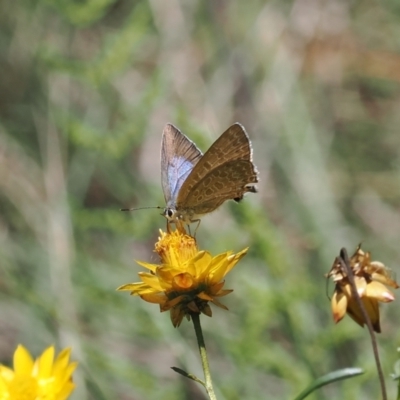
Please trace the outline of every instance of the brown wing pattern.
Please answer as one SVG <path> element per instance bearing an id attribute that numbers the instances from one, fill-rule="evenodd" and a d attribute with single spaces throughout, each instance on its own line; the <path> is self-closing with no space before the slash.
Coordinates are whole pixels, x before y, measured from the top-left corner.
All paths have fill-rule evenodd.
<path id="1" fill-rule="evenodd" d="M 236 160 L 234 161 L 229 161 L 224 164 L 219 166 L 211 171 L 195 185 L 192 188 L 182 203 L 177 202 L 177 208 L 188 209 L 192 210 L 197 214 L 203 214 L 208 213 L 216 209 L 225 201 L 231 199 L 240 199 L 244 193 L 256 191 L 253 184 L 258 181 L 254 166 L 250 160 Z"/>
<path id="2" fill-rule="evenodd" d="M 161 150 L 161 178 L 163 191 L 166 203 L 171 202 L 176 196 L 183 183 L 191 172 L 193 168 L 201 158 L 202 154 L 195 144 L 171 124 L 167 124 L 163 131 Z"/>
<path id="3" fill-rule="evenodd" d="M 244 183 L 258 182 L 258 174 L 256 168 L 252 162 L 252 151 L 250 142 L 243 126 L 239 123 L 235 123 L 224 132 L 214 143 L 198 162 L 190 174 L 190 178 L 183 183 L 177 198 L 177 204 L 186 203 L 193 204 L 188 199 L 193 197 L 193 189 L 205 179 L 215 175 L 214 170 L 221 170 L 224 175 L 226 171 L 230 170 L 231 166 L 223 167 L 224 165 L 233 161 L 240 160 L 246 161 L 247 169 L 247 174 L 251 179 Z M 224 177 L 239 186 L 239 182 L 235 181 L 236 177 Z M 242 185 L 241 190 L 243 196 L 244 190 Z M 229 198 L 236 198 L 234 197 L 226 197 Z"/>

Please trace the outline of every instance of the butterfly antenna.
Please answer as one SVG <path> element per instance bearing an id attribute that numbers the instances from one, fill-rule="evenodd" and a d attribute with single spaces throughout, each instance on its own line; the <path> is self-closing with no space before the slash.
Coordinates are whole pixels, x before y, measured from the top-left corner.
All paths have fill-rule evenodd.
<path id="1" fill-rule="evenodd" d="M 154 206 L 152 207 L 148 207 L 132 208 L 123 208 L 119 210 L 121 211 L 133 211 L 145 209 L 163 209 L 163 207 L 158 206 Z"/>

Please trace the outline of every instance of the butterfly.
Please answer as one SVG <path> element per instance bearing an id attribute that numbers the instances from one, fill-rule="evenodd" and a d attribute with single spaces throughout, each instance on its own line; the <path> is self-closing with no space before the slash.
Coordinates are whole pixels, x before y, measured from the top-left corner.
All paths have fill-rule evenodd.
<path id="1" fill-rule="evenodd" d="M 212 212 L 229 199 L 239 202 L 247 192 L 257 193 L 258 171 L 252 160 L 252 149 L 250 141 L 244 128 L 240 123 L 235 123 L 226 130 L 212 145 L 204 156 L 194 143 L 184 135 L 181 131 L 171 124 L 167 124 L 163 131 L 161 150 L 161 181 L 166 204 L 163 214 L 170 222 L 180 221 L 189 224 L 199 220 L 202 215 Z"/>

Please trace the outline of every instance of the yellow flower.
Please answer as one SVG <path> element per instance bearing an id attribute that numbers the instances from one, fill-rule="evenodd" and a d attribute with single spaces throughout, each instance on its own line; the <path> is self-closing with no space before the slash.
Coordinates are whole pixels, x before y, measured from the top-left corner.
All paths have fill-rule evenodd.
<path id="1" fill-rule="evenodd" d="M 399 287 L 396 281 L 392 278 L 390 270 L 378 261 L 371 261 L 370 253 L 362 251 L 360 244 L 350 259 L 350 267 L 353 273 L 355 285 L 359 296 L 370 319 L 373 327 L 376 332 L 381 333 L 378 301 L 383 302 L 390 302 L 395 299 L 393 294 L 385 285 L 395 288 Z M 350 283 L 346 272 L 343 268 L 339 258 L 336 258 L 328 276 L 331 277 L 336 284 L 334 293 L 331 300 L 332 312 L 335 323 L 339 322 L 347 312 L 354 321 L 363 327 L 366 322 L 362 312 L 352 291 Z"/>
<path id="2" fill-rule="evenodd" d="M 77 365 L 77 362 L 69 363 L 71 349 L 68 348 L 61 351 L 54 362 L 54 347 L 51 346 L 46 349 L 39 358 L 34 361 L 28 351 L 20 344 L 16 350 L 13 358 L 14 370 L 0 364 L 0 400 L 66 400 L 75 386 L 72 381 L 72 374 Z"/>
<path id="3" fill-rule="evenodd" d="M 212 315 L 208 301 L 222 308 L 228 309 L 216 299 L 232 292 L 232 290 L 223 289 L 224 283 L 223 278 L 247 252 L 247 248 L 236 254 L 228 252 L 212 257 L 208 251 L 199 251 L 194 237 L 188 236 L 182 227 L 178 226 L 175 231 L 166 233 L 160 230 L 160 237 L 155 246 L 155 250 L 160 257 L 161 265 L 156 265 L 143 262 L 137 262 L 151 272 L 139 272 L 142 282 L 126 284 L 116 289 L 130 291 L 132 295 L 137 295 L 147 302 L 159 304 L 161 312 L 170 311 L 171 321 L 175 327 L 179 326 L 185 315 L 189 321 L 191 313 L 202 313 L 208 316 Z"/>

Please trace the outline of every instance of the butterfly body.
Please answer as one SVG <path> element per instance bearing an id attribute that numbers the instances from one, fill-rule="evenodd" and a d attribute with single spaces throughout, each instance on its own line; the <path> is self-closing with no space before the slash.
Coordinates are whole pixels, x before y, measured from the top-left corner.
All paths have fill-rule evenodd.
<path id="1" fill-rule="evenodd" d="M 246 192 L 257 192 L 255 184 L 258 180 L 258 172 L 252 161 L 252 148 L 248 137 L 242 125 L 236 123 L 226 130 L 204 155 L 200 151 L 196 145 L 171 124 L 167 124 L 163 132 L 161 152 L 162 184 L 166 205 L 163 214 L 169 221 L 174 222 L 179 220 L 187 224 L 198 220 L 202 215 L 212 212 L 228 199 L 240 201 Z"/>

